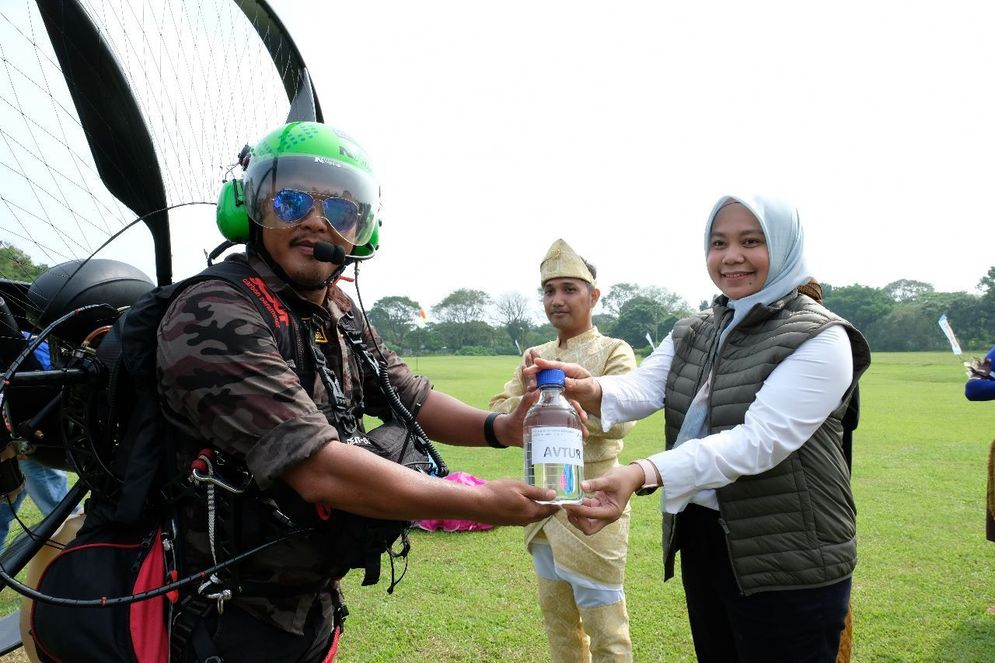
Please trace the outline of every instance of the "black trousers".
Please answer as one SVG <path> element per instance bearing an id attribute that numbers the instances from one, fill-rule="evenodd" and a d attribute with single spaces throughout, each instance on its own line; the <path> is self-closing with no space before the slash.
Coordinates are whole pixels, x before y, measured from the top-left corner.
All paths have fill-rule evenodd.
<path id="1" fill-rule="evenodd" d="M 763 592 L 743 597 L 735 581 L 723 531 L 718 523 L 718 512 L 692 504 L 679 517 L 678 531 L 682 577 L 697 660 L 703 663 L 726 663 L 738 661 L 745 663 L 831 663 L 835 661 L 847 611 L 851 585 L 850 578 L 822 588 Z"/>

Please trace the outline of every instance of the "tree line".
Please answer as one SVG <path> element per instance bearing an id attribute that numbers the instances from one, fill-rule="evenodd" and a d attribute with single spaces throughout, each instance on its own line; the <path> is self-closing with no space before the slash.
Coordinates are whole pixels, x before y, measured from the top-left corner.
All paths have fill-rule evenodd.
<path id="1" fill-rule="evenodd" d="M 30 257 L 19 248 L 9 243 L 0 241 L 0 277 L 16 281 L 30 282 L 49 268 L 44 264 L 34 264 Z"/>
<path id="2" fill-rule="evenodd" d="M 937 292 L 930 283 L 902 278 L 879 289 L 858 285 L 835 287 L 823 284 L 825 305 L 831 310 L 850 321 L 863 332 L 873 351 L 928 351 L 949 350 L 950 346 L 938 324 L 939 317 L 945 314 L 962 347 L 968 350 L 987 351 L 995 342 L 995 265 L 978 282 L 979 295 L 966 292 Z"/>
<path id="3" fill-rule="evenodd" d="M 930 283 L 902 278 L 879 289 L 859 284 L 838 286 L 823 282 L 824 305 L 862 330 L 873 351 L 947 351 L 950 346 L 937 322 L 944 313 L 965 350 L 985 351 L 995 343 L 995 265 L 978 282 L 979 295 L 966 292 L 937 292 Z M 555 337 L 555 330 L 546 321 L 538 321 L 532 311 L 541 311 L 541 292 L 530 298 L 518 293 L 506 293 L 493 298 L 482 290 L 456 289 L 431 308 L 432 316 L 427 323 L 420 316 L 421 304 L 405 296 L 387 296 L 375 302 L 368 314 L 388 345 L 403 355 L 436 354 L 488 355 L 495 354 L 518 354 L 529 346 L 541 344 Z M 594 321 L 602 333 L 624 339 L 643 355 L 668 334 L 678 320 L 694 312 L 688 302 L 666 288 L 627 283 L 614 284 L 603 297 Z M 700 302 L 698 310 L 711 306 L 709 301 Z"/>
<path id="4" fill-rule="evenodd" d="M 431 321 L 422 322 L 419 313 L 422 308 L 418 302 L 403 296 L 389 296 L 376 301 L 369 311 L 369 317 L 389 346 L 403 355 L 424 354 L 453 354 L 472 355 L 517 354 L 531 346 L 541 344 L 555 337 L 555 331 L 548 322 L 537 320 L 535 311 L 541 311 L 541 292 L 530 298 L 518 293 L 507 293 L 492 297 L 483 291 L 463 288 L 452 292 L 431 308 Z M 621 283 L 612 287 L 603 297 L 594 321 L 603 333 L 622 338 L 635 348 L 648 345 L 647 336 L 657 342 L 666 336 L 679 319 L 694 312 L 684 299 L 664 288 Z"/>
<path id="5" fill-rule="evenodd" d="M 858 284 L 839 286 L 823 283 L 824 305 L 862 330 L 873 351 L 943 351 L 950 347 L 937 322 L 944 313 L 965 350 L 985 351 L 995 343 L 995 265 L 979 281 L 976 294 L 965 292 L 937 292 L 930 283 L 904 278 L 878 288 Z M 455 290 L 431 307 L 432 315 L 427 323 L 421 316 L 422 305 L 406 296 L 387 296 L 375 302 L 368 315 L 390 347 L 403 355 L 430 354 L 452 354 L 475 355 L 513 354 L 555 338 L 555 330 L 541 316 L 541 290 L 529 297 L 518 293 L 506 293 L 493 297 L 482 291 L 462 288 Z M 695 312 L 687 301 L 664 287 L 619 282 L 604 293 L 593 320 L 603 334 L 622 338 L 643 355 L 668 334 L 678 320 Z M 31 282 L 48 266 L 35 264 L 21 249 L 0 241 L 0 277 Z M 701 301 L 698 310 L 711 306 L 709 301 Z"/>

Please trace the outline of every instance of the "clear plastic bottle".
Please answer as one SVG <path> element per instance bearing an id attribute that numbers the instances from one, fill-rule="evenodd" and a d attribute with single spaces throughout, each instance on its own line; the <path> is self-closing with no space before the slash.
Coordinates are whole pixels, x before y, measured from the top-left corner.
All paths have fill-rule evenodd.
<path id="1" fill-rule="evenodd" d="M 537 374 L 537 386 L 540 391 L 539 401 L 529 409 L 524 421 L 524 444 L 525 480 L 528 484 L 555 490 L 557 495 L 551 503 L 579 503 L 582 498 L 581 483 L 584 471 L 582 423 L 575 409 L 562 394 L 564 386 L 564 373 L 558 369 L 544 369 Z"/>

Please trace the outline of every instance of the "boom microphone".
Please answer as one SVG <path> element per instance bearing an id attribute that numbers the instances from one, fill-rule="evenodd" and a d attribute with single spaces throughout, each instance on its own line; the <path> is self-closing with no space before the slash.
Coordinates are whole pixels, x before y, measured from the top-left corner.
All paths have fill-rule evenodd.
<path id="1" fill-rule="evenodd" d="M 326 242 L 319 242 L 314 245 L 313 256 L 316 260 L 323 262 L 332 263 L 340 265 L 344 262 L 346 256 L 344 248 L 338 245 Z"/>

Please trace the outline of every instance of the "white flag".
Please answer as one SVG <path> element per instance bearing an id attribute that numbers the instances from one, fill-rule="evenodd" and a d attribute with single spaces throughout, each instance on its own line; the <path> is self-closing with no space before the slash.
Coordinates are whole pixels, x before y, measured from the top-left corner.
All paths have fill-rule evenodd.
<path id="1" fill-rule="evenodd" d="M 522 354 L 522 352 L 518 341 L 516 340 L 518 339 L 513 339 L 517 350 L 518 350 L 519 354 Z"/>
<path id="2" fill-rule="evenodd" d="M 655 350 L 655 346 L 649 332 L 647 332 L 645 336 L 645 337 L 653 350 Z"/>
<path id="3" fill-rule="evenodd" d="M 940 327 L 946 336 L 951 346 L 953 353 L 958 356 L 962 354 L 961 348 L 948 321 L 946 314 L 942 314 L 938 321 Z"/>

